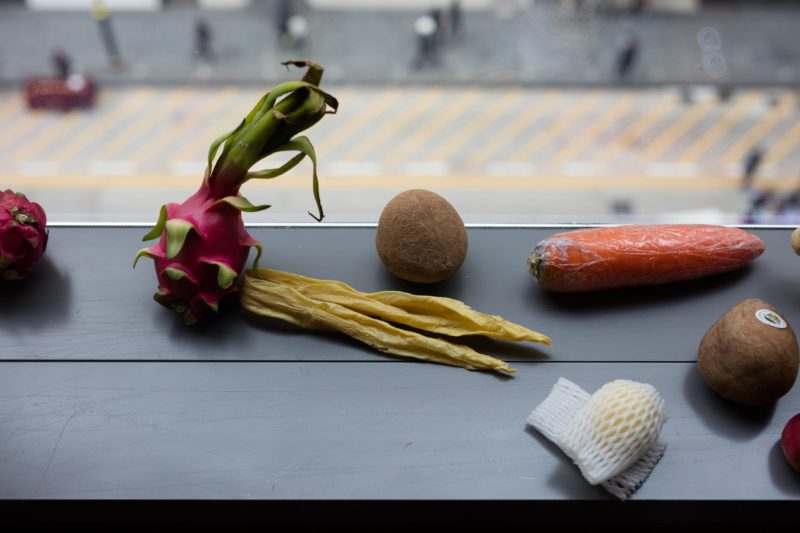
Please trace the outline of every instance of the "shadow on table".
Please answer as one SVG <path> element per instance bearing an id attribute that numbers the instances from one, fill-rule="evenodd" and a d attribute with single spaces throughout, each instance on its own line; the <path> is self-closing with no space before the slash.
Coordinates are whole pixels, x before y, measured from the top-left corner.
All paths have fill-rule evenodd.
<path id="1" fill-rule="evenodd" d="M 535 439 L 539 445 L 546 449 L 559 462 L 548 479 L 549 486 L 559 493 L 563 494 L 565 498 L 573 500 L 594 500 L 598 499 L 615 500 L 615 498 L 601 487 L 590 485 L 582 476 L 577 466 L 552 442 L 534 428 L 526 425 L 525 431 Z"/>
<path id="2" fill-rule="evenodd" d="M 209 311 L 208 315 L 195 325 L 187 325 L 180 314 L 153 302 L 151 310 L 157 320 L 165 322 L 169 327 L 169 333 L 172 339 L 181 343 L 202 342 L 203 346 L 212 346 L 216 348 L 237 346 L 239 334 L 241 329 L 241 316 L 244 312 L 240 307 L 236 297 L 222 298 L 217 313 Z"/>
<path id="3" fill-rule="evenodd" d="M 546 291 L 534 284 L 533 291 L 536 304 L 562 312 L 588 314 L 612 310 L 620 310 L 636 308 L 654 308 L 670 303 L 675 303 L 723 291 L 747 277 L 752 269 L 752 264 L 743 268 L 730 272 L 689 281 L 669 283 L 660 285 L 627 288 L 579 293 L 562 293 Z"/>
<path id="4" fill-rule="evenodd" d="M 775 487 L 785 494 L 795 496 L 800 496 L 800 472 L 796 472 L 790 465 L 784 456 L 780 440 L 778 440 L 771 449 L 768 458 L 768 464 L 771 477 Z"/>
<path id="5" fill-rule="evenodd" d="M 791 276 L 781 270 L 781 271 L 770 272 L 769 276 L 764 282 L 764 289 L 758 297 L 768 302 L 779 301 L 786 295 L 793 295 L 791 299 L 781 304 L 779 311 L 790 318 L 800 313 L 800 276 Z M 795 321 L 789 320 L 790 325 L 796 327 Z M 795 274 L 794 269 L 789 274 Z"/>
<path id="6" fill-rule="evenodd" d="M 0 281 L 0 294 L 2 294 L 2 305 L 0 305 L 0 319 L 4 326 L 34 330 L 45 328 L 69 320 L 72 306 L 72 286 L 69 278 L 60 271 L 46 255 L 39 260 L 28 278 L 14 281 Z"/>
<path id="7" fill-rule="evenodd" d="M 466 267 L 448 279 L 435 283 L 417 283 L 406 281 L 394 275 L 380 262 L 376 262 L 377 278 L 381 282 L 380 286 L 385 288 L 380 290 L 406 292 L 411 294 L 453 298 L 457 298 L 464 290 L 465 275 L 469 271 Z"/>
<path id="8" fill-rule="evenodd" d="M 689 365 L 683 382 L 683 391 L 688 404 L 697 415 L 699 420 L 710 430 L 716 434 L 738 441 L 745 441 L 757 437 L 769 424 L 775 412 L 775 403 L 765 406 L 756 407 L 743 405 L 727 400 L 716 393 L 705 383 L 695 365 Z"/>

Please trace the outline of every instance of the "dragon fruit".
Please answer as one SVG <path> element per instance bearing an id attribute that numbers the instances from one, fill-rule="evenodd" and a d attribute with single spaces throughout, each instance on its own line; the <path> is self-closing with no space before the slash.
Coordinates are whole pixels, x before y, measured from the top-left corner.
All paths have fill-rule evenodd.
<path id="1" fill-rule="evenodd" d="M 254 205 L 238 193 L 242 184 L 250 179 L 266 179 L 278 176 L 290 170 L 307 156 L 313 164 L 313 192 L 319 215 L 310 215 L 320 222 L 324 216 L 319 196 L 315 151 L 309 140 L 296 134 L 316 124 L 325 114 L 337 112 L 338 101 L 318 87 L 324 70 L 314 62 L 290 61 L 283 64 L 307 68 L 302 80 L 278 85 L 264 96 L 235 130 L 216 139 L 211 145 L 203 181 L 198 191 L 181 204 L 173 203 L 162 206 L 157 224 L 142 240 L 161 239 L 154 246 L 140 250 L 133 265 L 143 256 L 153 258 L 159 285 L 154 297 L 157 302 L 178 312 L 187 324 L 195 324 L 210 310 L 217 311 L 220 298 L 236 291 L 236 280 L 247 260 L 251 247 L 256 247 L 255 268 L 261 253 L 261 246 L 246 230 L 240 213 L 264 210 L 269 205 Z M 299 152 L 278 168 L 250 172 L 252 166 L 273 153 L 286 151 Z M 219 147 L 223 147 L 220 156 L 214 161 Z"/>
<path id="2" fill-rule="evenodd" d="M 0 277 L 7 280 L 21 279 L 27 277 L 31 272 L 32 268 L 45 251 L 48 239 L 48 233 L 46 229 L 46 217 L 42 207 L 38 204 L 30 201 L 21 193 L 16 193 L 10 190 L 0 191 Z"/>

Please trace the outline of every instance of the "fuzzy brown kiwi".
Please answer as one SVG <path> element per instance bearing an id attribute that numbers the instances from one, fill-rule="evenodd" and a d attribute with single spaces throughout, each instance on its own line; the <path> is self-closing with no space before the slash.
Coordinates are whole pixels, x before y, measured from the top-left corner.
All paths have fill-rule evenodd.
<path id="1" fill-rule="evenodd" d="M 793 330 L 784 317 L 771 305 L 759 299 L 747 299 L 736 304 L 723 315 L 707 332 L 700 343 L 697 359 L 698 368 L 704 380 L 715 392 L 732 401 L 748 405 L 763 405 L 773 402 L 788 392 L 795 382 L 800 364 L 797 339 Z"/>
<path id="2" fill-rule="evenodd" d="M 412 189 L 399 194 L 387 203 L 380 216 L 376 236 L 376 246 L 379 257 L 388 270 L 404 280 L 420 283 L 435 283 L 451 277 L 462 265 L 468 249 L 468 238 L 464 223 L 457 211 L 446 199 L 430 191 L 419 189 Z"/>

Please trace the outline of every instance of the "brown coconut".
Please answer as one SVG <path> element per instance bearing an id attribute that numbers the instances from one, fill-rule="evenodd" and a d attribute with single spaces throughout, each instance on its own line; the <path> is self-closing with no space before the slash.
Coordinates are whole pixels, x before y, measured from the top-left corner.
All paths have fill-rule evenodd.
<path id="1" fill-rule="evenodd" d="M 453 206 L 441 196 L 427 190 L 413 189 L 398 194 L 384 208 L 379 220 L 376 236 L 376 246 L 379 257 L 388 270 L 404 280 L 421 283 L 435 283 L 451 277 L 461 266 L 466 256 L 468 245 L 467 233 L 463 221 Z"/>
<path id="2" fill-rule="evenodd" d="M 759 299 L 748 299 L 738 303 L 726 312 L 707 332 L 700 343 L 697 360 L 698 368 L 704 380 L 715 392 L 732 401 L 748 405 L 763 405 L 773 402 L 788 392 L 795 382 L 800 364 L 797 339 L 793 330 L 786 319 L 771 305 Z M 777 318 L 768 315 L 771 311 Z M 756 316 L 761 313 L 761 320 Z"/>

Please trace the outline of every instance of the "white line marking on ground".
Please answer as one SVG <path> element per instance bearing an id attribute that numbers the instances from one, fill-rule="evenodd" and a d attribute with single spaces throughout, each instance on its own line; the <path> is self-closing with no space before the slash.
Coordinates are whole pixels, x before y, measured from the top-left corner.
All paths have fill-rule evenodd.
<path id="1" fill-rule="evenodd" d="M 604 175 L 607 173 L 607 169 L 606 165 L 583 161 L 572 161 L 563 165 L 563 174 L 571 176 L 589 176 Z"/>
<path id="2" fill-rule="evenodd" d="M 492 176 L 522 176 L 534 174 L 536 169 L 535 165 L 531 163 L 522 161 L 491 161 L 486 164 L 485 169 L 486 174 Z"/>
<path id="3" fill-rule="evenodd" d="M 56 161 L 44 160 L 30 160 L 19 163 L 18 166 L 19 172 L 24 175 L 41 175 L 50 176 L 59 174 L 61 167 L 61 163 Z"/>
<path id="4" fill-rule="evenodd" d="M 383 174 L 383 166 L 380 162 L 367 160 L 362 161 L 341 160 L 343 161 L 335 161 L 331 162 L 325 173 L 331 177 L 354 176 L 375 176 Z"/>
<path id="5" fill-rule="evenodd" d="M 403 173 L 412 176 L 445 176 L 450 174 L 450 165 L 447 161 L 439 160 L 430 161 L 420 160 L 410 161 L 403 165 Z"/>
<path id="6" fill-rule="evenodd" d="M 697 165 L 694 163 L 680 163 L 671 162 L 667 163 L 652 163 L 649 168 L 651 177 L 656 178 L 692 178 L 697 176 Z"/>
<path id="7" fill-rule="evenodd" d="M 104 175 L 112 175 L 116 176 L 133 175 L 137 173 L 137 166 L 135 162 L 126 160 L 94 160 L 89 163 L 88 170 L 88 174 L 93 176 Z"/>
<path id="8" fill-rule="evenodd" d="M 207 162 L 203 160 L 181 160 L 173 162 L 170 166 L 170 170 L 173 175 L 181 176 L 194 175 L 202 175 L 205 170 Z"/>

